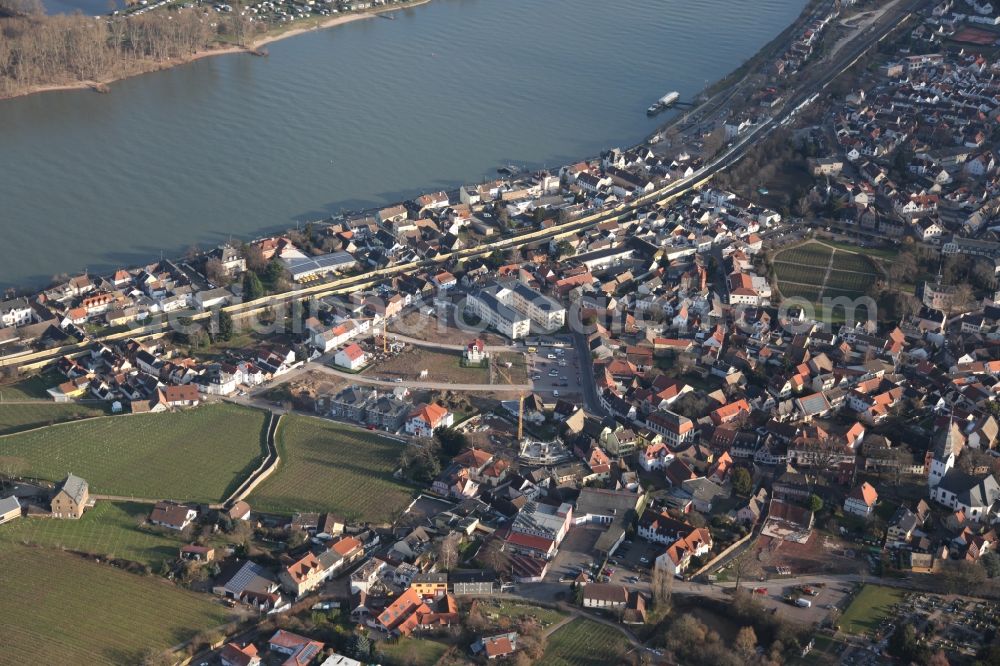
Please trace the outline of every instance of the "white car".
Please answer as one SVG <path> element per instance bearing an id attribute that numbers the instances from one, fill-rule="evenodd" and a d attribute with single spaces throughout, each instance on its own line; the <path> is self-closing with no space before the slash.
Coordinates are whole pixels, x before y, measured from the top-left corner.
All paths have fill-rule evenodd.
<path id="1" fill-rule="evenodd" d="M 558 390 L 553 390 L 553 396 L 555 397 L 559 397 L 560 394 Z"/>

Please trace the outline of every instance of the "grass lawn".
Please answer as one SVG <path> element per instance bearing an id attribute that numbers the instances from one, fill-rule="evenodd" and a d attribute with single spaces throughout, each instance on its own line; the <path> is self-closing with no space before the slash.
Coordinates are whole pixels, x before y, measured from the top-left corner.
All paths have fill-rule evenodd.
<path id="1" fill-rule="evenodd" d="M 282 513 L 301 511 L 331 511 L 350 520 L 390 522 L 407 506 L 414 494 L 410 487 L 392 477 L 404 445 L 370 431 L 316 418 L 297 416 L 287 416 L 282 419 L 277 435 L 277 444 L 281 461 L 278 470 L 254 491 L 249 500 L 255 508 Z"/>
<path id="2" fill-rule="evenodd" d="M 426 666 L 431 666 L 437 663 L 448 649 L 448 645 L 437 641 L 421 638 L 402 638 L 395 642 L 379 642 L 376 647 L 377 652 L 383 656 L 386 664 L 398 664 Z"/>
<path id="3" fill-rule="evenodd" d="M 9 658 L 19 662 L 29 655 L 35 664 L 138 664 L 146 648 L 165 649 L 191 638 L 197 632 L 221 625 L 227 621 L 225 609 L 206 596 L 188 592 L 156 577 L 144 577 L 87 561 L 69 553 L 0 542 L 0 599 L 0 621 L 3 625 L 3 648 L 0 663 Z"/>
<path id="4" fill-rule="evenodd" d="M 0 464 L 22 475 L 58 482 L 70 471 L 88 480 L 91 493 L 160 499 L 164 498 L 208 502 L 221 501 L 259 463 L 263 450 L 264 412 L 227 404 L 217 404 L 174 413 L 117 416 L 60 425 L 0 438 Z"/>
<path id="5" fill-rule="evenodd" d="M 535 618 L 542 626 L 547 627 L 557 623 L 565 617 L 565 613 L 556 610 L 525 604 L 503 603 L 498 607 L 483 605 L 482 610 L 488 617 L 495 616 L 509 617 L 514 620 L 527 616 Z"/>
<path id="6" fill-rule="evenodd" d="M 46 425 L 85 418 L 104 415 L 105 411 L 100 405 L 43 403 L 31 404 L 0 404 L 0 435 L 12 433 Z"/>
<path id="7" fill-rule="evenodd" d="M 549 638 L 543 661 L 548 666 L 602 666 L 621 662 L 621 657 L 629 647 L 624 635 L 612 627 L 582 618 L 578 618 L 553 633 Z"/>
<path id="8" fill-rule="evenodd" d="M 34 375 L 13 383 L 0 384 L 0 401 L 32 400 L 37 399 L 51 400 L 51 396 L 48 395 L 47 390 L 60 384 L 66 379 L 54 371 Z"/>
<path id="9" fill-rule="evenodd" d="M 902 592 L 892 588 L 874 585 L 866 585 L 847 608 L 840 620 L 841 631 L 852 634 L 863 634 L 875 630 L 881 620 L 891 614 L 891 607 L 894 603 L 902 602 L 904 596 Z"/>
<path id="10" fill-rule="evenodd" d="M 78 520 L 61 520 L 42 518 L 22 518 L 0 528 L 0 542 L 29 544 L 76 551 L 129 560 L 149 565 L 155 569 L 166 559 L 175 557 L 182 542 L 178 539 L 139 528 L 151 510 L 151 505 L 132 503 L 120 503 L 99 501 Z"/>

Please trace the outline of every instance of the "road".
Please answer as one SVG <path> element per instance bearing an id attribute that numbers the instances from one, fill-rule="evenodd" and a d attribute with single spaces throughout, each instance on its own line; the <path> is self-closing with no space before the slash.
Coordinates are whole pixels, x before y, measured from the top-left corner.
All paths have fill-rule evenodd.
<path id="1" fill-rule="evenodd" d="M 582 333 L 578 332 L 573 335 L 580 369 L 581 387 L 585 403 L 588 411 L 600 417 L 606 417 L 610 415 L 600 402 L 595 381 L 593 369 L 593 362 L 588 343 L 587 336 Z"/>
<path id="2" fill-rule="evenodd" d="M 353 383 L 391 387 L 397 387 L 404 386 L 410 389 L 424 389 L 462 391 L 480 391 L 520 393 L 529 392 L 533 389 L 530 384 L 469 384 L 427 381 L 402 380 L 398 381 L 380 379 L 338 370 L 324 364 L 311 363 L 307 366 L 308 370 L 317 371 L 347 380 Z"/>
<path id="3" fill-rule="evenodd" d="M 392 341 L 404 342 L 415 346 L 452 351 L 463 351 L 467 348 L 465 344 L 440 343 L 411 337 L 390 331 L 389 338 Z M 525 346 L 503 345 L 486 345 L 485 350 L 491 352 L 525 351 Z M 373 333 L 367 337 L 372 337 L 376 334 Z"/>

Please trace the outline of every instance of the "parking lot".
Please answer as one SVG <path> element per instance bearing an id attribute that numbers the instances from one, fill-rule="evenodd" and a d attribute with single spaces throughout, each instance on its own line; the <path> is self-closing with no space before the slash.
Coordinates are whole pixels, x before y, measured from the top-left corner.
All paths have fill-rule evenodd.
<path id="1" fill-rule="evenodd" d="M 580 569 L 589 572 L 594 562 L 594 546 L 603 532 L 602 528 L 589 525 L 571 526 L 560 546 L 559 552 L 549 568 L 544 582 L 560 582 L 560 580 L 575 577 Z"/>
<path id="2" fill-rule="evenodd" d="M 527 371 L 534 390 L 540 393 L 547 393 L 557 398 L 571 394 L 575 395 L 579 393 L 580 378 L 577 354 L 572 349 L 538 346 L 536 352 L 527 354 Z"/>

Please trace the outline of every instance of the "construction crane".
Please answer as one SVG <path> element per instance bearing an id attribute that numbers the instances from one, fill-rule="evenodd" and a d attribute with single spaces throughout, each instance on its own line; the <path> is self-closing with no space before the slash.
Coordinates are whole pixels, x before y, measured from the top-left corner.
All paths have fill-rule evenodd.
<path id="1" fill-rule="evenodd" d="M 519 397 L 518 422 L 518 428 L 517 441 L 520 442 L 523 438 L 523 406 L 525 398 L 525 394 L 521 393 Z"/>

